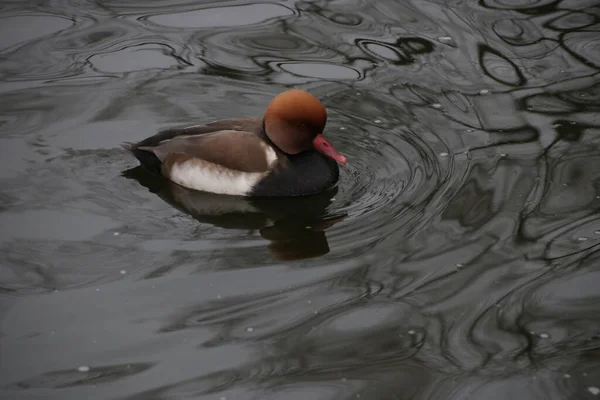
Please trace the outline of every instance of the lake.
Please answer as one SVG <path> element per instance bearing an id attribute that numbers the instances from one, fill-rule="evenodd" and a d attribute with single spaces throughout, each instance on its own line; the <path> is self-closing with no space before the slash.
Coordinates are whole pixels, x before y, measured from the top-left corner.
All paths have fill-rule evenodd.
<path id="1" fill-rule="evenodd" d="M 7 399 L 287 399 L 485 399 L 600 399 L 600 6 L 592 0 L 312 1 L 104 1 L 56 0 L 52 1 L 3 1 L 0 9 L 0 397 Z M 286 199 L 249 199 L 190 191 L 149 174 L 119 143 L 140 140 L 165 128 L 242 116 L 260 116 L 273 96 L 289 88 L 301 88 L 317 96 L 329 110 L 325 135 L 348 160 L 334 189 L 316 196 Z"/>

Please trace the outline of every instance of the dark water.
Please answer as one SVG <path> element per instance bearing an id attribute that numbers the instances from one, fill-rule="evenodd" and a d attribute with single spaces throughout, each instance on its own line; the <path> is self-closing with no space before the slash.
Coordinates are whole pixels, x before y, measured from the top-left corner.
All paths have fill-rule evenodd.
<path id="1" fill-rule="evenodd" d="M 57 1 L 2 1 L 0 10 L 0 398 L 13 399 L 592 399 L 600 396 L 600 3 L 588 0 L 372 1 Z M 320 97 L 330 112 L 326 135 L 350 159 L 337 190 L 310 199 L 260 202 L 190 192 L 148 176 L 117 144 L 138 140 L 166 127 L 245 115 L 260 115 L 272 96 L 289 87 L 305 88 Z"/>

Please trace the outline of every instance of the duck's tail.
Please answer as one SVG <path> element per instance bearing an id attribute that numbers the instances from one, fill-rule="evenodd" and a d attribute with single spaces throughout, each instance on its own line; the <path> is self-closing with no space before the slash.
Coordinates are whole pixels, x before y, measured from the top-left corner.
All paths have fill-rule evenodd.
<path id="1" fill-rule="evenodd" d="M 127 142 L 122 142 L 121 147 L 128 151 L 132 153 L 145 168 L 151 172 L 160 175 L 161 173 L 161 166 L 162 164 L 160 160 L 154 153 L 152 147 L 143 146 L 139 146 L 139 143 Z"/>
<path id="2" fill-rule="evenodd" d="M 136 143 L 130 142 L 123 142 L 121 145 L 121 147 L 128 151 L 132 152 L 137 149 L 137 147 Z"/>

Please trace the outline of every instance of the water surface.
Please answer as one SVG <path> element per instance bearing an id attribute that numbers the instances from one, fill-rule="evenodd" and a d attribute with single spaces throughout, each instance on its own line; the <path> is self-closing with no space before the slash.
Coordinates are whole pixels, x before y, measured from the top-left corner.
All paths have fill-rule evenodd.
<path id="1" fill-rule="evenodd" d="M 0 394 L 9 399 L 589 399 L 600 397 L 600 218 L 600 9 L 597 2 L 583 0 L 379 1 L 69 1 L 4 2 L 0 12 Z M 163 128 L 244 115 L 261 115 L 272 96 L 290 87 L 307 89 L 321 99 L 330 113 L 326 135 L 349 160 L 336 189 L 307 199 L 253 200 L 191 192 L 145 173 L 118 143 L 143 139 Z"/>

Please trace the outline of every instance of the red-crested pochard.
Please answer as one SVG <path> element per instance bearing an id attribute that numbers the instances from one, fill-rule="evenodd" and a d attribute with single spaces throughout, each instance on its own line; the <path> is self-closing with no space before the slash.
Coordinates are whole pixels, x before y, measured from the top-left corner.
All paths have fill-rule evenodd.
<path id="1" fill-rule="evenodd" d="M 265 197 L 280 196 L 299 196 L 319 193 L 332 187 L 338 181 L 339 171 L 336 161 L 344 165 L 346 161 L 323 136 L 327 115 L 325 107 L 313 95 L 301 90 L 288 90 L 276 96 L 267 107 L 263 118 L 238 118 L 182 128 L 169 129 L 136 143 L 124 143 L 123 147 L 131 152 L 150 171 L 157 173 L 182 186 L 192 189 L 222 194 Z"/>

